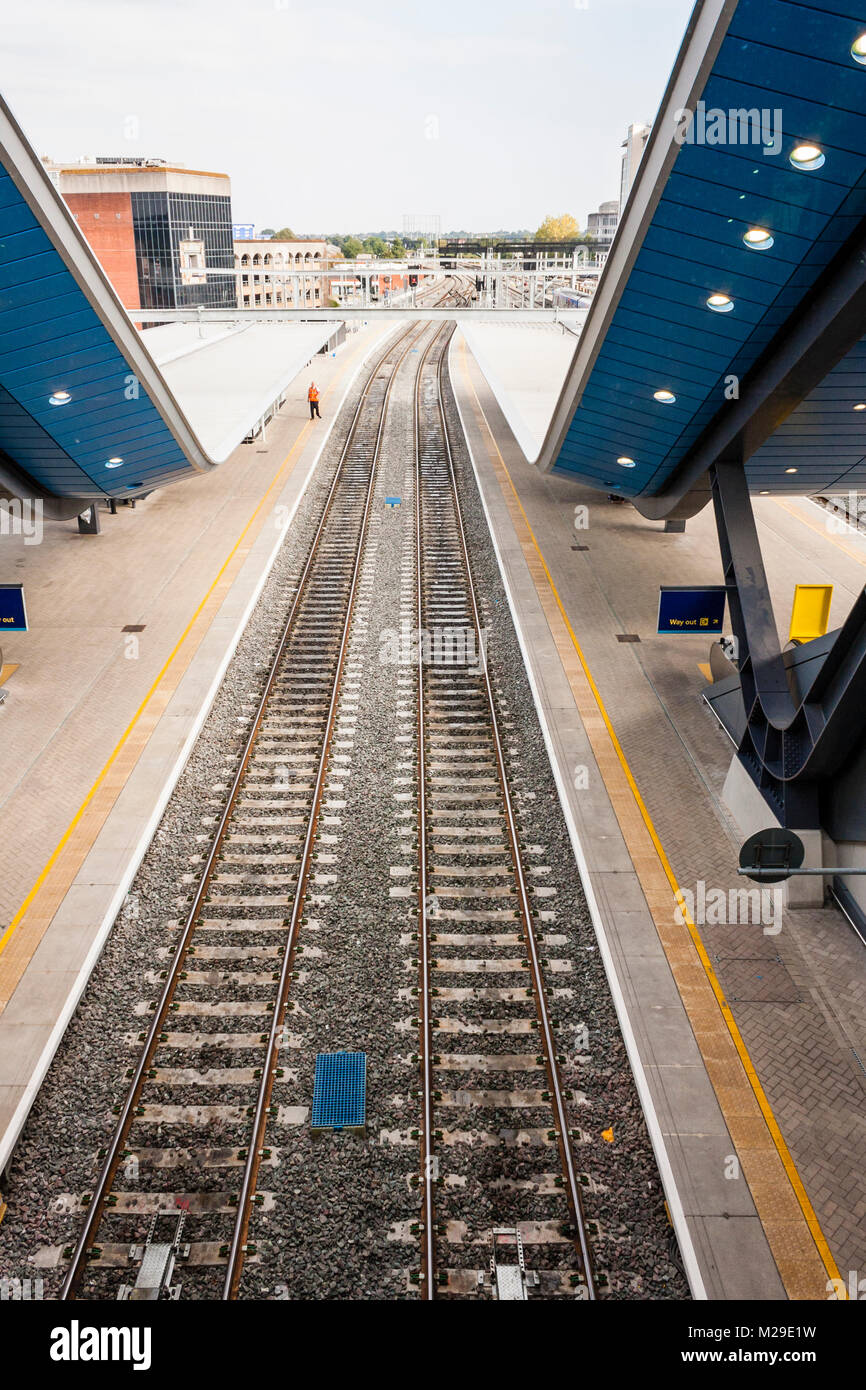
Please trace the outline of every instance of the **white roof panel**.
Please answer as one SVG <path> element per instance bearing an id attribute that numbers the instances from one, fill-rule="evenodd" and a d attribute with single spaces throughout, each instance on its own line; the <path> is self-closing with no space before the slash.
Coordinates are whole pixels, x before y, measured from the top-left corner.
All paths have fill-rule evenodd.
<path id="1" fill-rule="evenodd" d="M 160 367 L 165 380 L 209 457 L 217 463 L 225 460 L 334 333 L 340 321 L 319 322 L 255 323 L 230 329 L 214 325 L 200 329 L 196 324 L 172 324 L 142 331 L 142 340 Z"/>
<path id="2" fill-rule="evenodd" d="M 463 334 L 527 459 L 532 463 L 537 459 L 552 418 L 554 408 L 573 357 L 578 339 L 574 334 L 546 321 L 536 323 L 476 321 L 470 323 L 465 316 L 461 323 Z"/>

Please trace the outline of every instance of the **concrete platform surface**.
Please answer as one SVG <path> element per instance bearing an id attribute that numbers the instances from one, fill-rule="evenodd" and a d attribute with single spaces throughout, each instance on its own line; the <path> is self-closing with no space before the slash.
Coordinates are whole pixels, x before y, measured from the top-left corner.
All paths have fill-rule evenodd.
<path id="1" fill-rule="evenodd" d="M 463 324 L 462 332 L 522 451 L 531 463 L 538 456 L 577 344 L 577 333 L 545 321 L 537 323 L 494 322 L 474 321 Z M 581 313 L 578 322 L 571 322 L 572 331 L 577 329 L 585 313 Z"/>

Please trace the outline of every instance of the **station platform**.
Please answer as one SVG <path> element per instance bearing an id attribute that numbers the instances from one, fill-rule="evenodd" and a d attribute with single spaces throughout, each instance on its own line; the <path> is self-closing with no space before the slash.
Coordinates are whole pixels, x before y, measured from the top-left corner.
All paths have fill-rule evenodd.
<path id="1" fill-rule="evenodd" d="M 721 799 L 733 747 L 702 698 L 709 642 L 705 636 L 656 637 L 659 583 L 720 583 L 720 561 L 712 511 L 704 510 L 679 534 L 566 479 L 544 474 L 527 461 L 481 367 L 458 332 L 451 347 L 451 374 L 596 927 L 693 1293 L 699 1298 L 755 1300 L 844 1298 L 850 1272 L 860 1269 L 866 1233 L 866 1185 L 863 1178 L 866 1082 L 866 948 L 844 917 L 834 908 L 784 910 L 780 928 L 703 922 L 678 911 L 678 886 L 700 901 L 700 888 L 742 889 L 736 870 L 742 835 Z M 780 622 L 787 621 L 795 583 L 835 582 L 831 627 L 841 621 L 866 580 L 866 548 L 856 536 L 833 536 L 814 502 L 756 498 L 759 529 Z"/>
<path id="2" fill-rule="evenodd" d="M 578 315 L 565 318 L 559 325 L 549 321 L 493 323 L 482 318 L 462 321 L 461 329 L 467 345 L 495 396 L 524 455 L 531 463 L 537 459 L 557 400 L 573 357 L 586 311 L 579 311 Z"/>
<path id="3" fill-rule="evenodd" d="M 526 459 L 481 368 L 457 333 L 451 352 L 452 377 L 549 743 L 552 758 L 693 1292 L 713 1299 L 823 1299 L 862 1265 L 866 1207 L 862 1169 L 866 1083 L 866 957 L 861 941 L 835 909 L 787 911 L 777 935 L 750 926 L 677 922 L 675 888 L 743 886 L 735 871 L 741 837 L 721 799 L 732 747 L 702 699 L 707 639 L 654 636 L 659 582 L 719 582 L 718 552 L 712 515 L 705 511 L 677 535 L 567 480 L 541 475 Z M 298 377 L 265 440 L 243 446 L 217 471 L 104 518 L 100 536 L 79 536 L 74 522 L 47 523 L 41 544 L 4 536 L 5 575 L 25 582 L 32 631 L 4 640 L 0 815 L 5 872 L 0 881 L 0 1173 L 206 715 L 340 405 L 362 363 L 393 325 L 366 328 Z M 795 582 L 835 582 L 831 627 L 840 623 L 866 579 L 866 546 L 858 536 L 831 534 L 814 503 L 760 497 L 755 504 L 779 619 L 786 620 Z M 306 383 L 313 373 L 322 390 L 322 423 L 307 421 Z M 588 528 L 575 530 L 575 507 L 587 507 Z"/>
<path id="4" fill-rule="evenodd" d="M 100 535 L 80 535 L 75 521 L 46 522 L 40 544 L 15 534 L 2 537 L 3 578 L 24 582 L 31 631 L 4 637 L 0 751 L 0 833 L 5 871 L 0 876 L 0 1176 L 6 1165 L 27 1113 L 198 734 L 344 397 L 368 355 L 394 326 L 378 321 L 354 333 L 331 356 L 316 355 L 286 390 L 286 402 L 261 439 L 240 446 L 217 470 L 101 516 Z M 309 421 L 305 391 L 312 377 L 320 384 L 322 421 Z"/>

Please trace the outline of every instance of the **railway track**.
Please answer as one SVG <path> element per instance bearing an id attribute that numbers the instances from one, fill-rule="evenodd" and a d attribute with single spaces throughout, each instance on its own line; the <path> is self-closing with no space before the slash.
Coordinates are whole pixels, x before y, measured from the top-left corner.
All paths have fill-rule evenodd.
<path id="1" fill-rule="evenodd" d="M 542 967 L 542 953 L 555 949 L 556 937 L 540 943 L 532 890 L 527 872 L 464 527 L 442 391 L 450 328 L 428 347 L 417 375 L 415 397 L 415 602 L 417 649 L 418 901 L 420 1027 L 422 1243 L 420 1285 L 424 1297 L 479 1295 L 477 1249 L 463 1241 L 466 1225 L 461 1216 L 467 1187 L 483 1190 L 490 1216 L 490 1278 L 499 1297 L 523 1297 L 536 1279 L 546 1296 L 597 1297 L 589 1241 L 571 1143 L 566 1093 L 561 1080 Z"/>
<path id="2" fill-rule="evenodd" d="M 60 1297 L 130 1297 L 143 1300 L 180 1294 L 174 1270 L 183 1263 L 183 1279 L 198 1297 L 235 1298 L 246 1253 L 246 1232 L 252 1205 L 268 1200 L 256 1191 L 260 1166 L 270 1159 L 265 1140 L 275 1082 L 280 1081 L 279 1052 L 299 928 L 314 858 L 316 833 L 369 520 L 382 434 L 396 371 L 424 332 L 424 326 L 408 328 L 390 343 L 370 374 L 355 411 L 308 558 L 295 590 L 266 684 L 194 892 L 135 1068 L 69 1263 Z"/>
<path id="3" fill-rule="evenodd" d="M 431 299 L 432 306 L 440 307 L 450 300 L 454 302 L 457 307 L 468 307 L 473 301 L 473 284 L 466 276 L 446 276 L 443 283 L 444 291 L 439 298 Z M 439 287 L 434 284 L 420 289 L 415 297 L 419 307 L 423 307 L 428 297 L 435 294 Z"/>
<path id="4" fill-rule="evenodd" d="M 285 1104 L 298 1073 L 280 1066 L 300 963 L 311 885 L 324 880 L 314 862 L 336 837 L 319 835 L 323 805 L 353 716 L 340 707 L 345 674 L 354 688 L 360 678 L 350 655 L 355 610 L 366 612 L 371 577 L 362 580 L 383 434 L 397 372 L 414 351 L 414 565 L 409 568 L 418 638 L 417 663 L 400 681 L 415 683 L 419 1000 L 421 1255 L 418 1283 L 423 1297 L 523 1296 L 535 1282 L 544 1297 L 595 1297 L 595 1280 L 548 1008 L 530 887 L 460 508 L 443 395 L 444 363 L 453 325 L 415 325 L 391 340 L 371 371 L 356 407 L 305 565 L 289 593 L 275 654 L 239 760 L 219 805 L 147 1030 L 136 1040 L 139 1051 L 93 1193 L 82 1202 L 82 1225 L 64 1279 L 61 1298 L 237 1298 L 245 1263 L 259 1259 L 250 1230 L 275 1207 L 266 1174 L 282 1161 L 268 1130 L 299 1123 Z M 462 1244 L 462 1192 L 482 1193 L 489 1220 L 489 1277 L 479 1286 L 477 1245 Z M 443 300 L 461 294 L 457 280 L 446 284 Z"/>

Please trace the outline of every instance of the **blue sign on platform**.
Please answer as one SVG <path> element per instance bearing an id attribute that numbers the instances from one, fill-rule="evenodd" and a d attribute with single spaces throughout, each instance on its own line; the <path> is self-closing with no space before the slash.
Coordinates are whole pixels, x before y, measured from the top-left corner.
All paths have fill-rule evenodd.
<path id="1" fill-rule="evenodd" d="M 402 500 L 400 496 L 385 496 L 385 504 L 392 509 L 400 505 Z"/>
<path id="2" fill-rule="evenodd" d="M 24 632 L 28 631 L 23 585 L 19 584 L 0 584 L 0 636 L 7 632 Z"/>
<path id="3" fill-rule="evenodd" d="M 723 630 L 726 596 L 726 586 L 661 586 L 660 591 L 657 629 L 660 635 L 675 633 L 701 633 L 720 634 Z"/>

